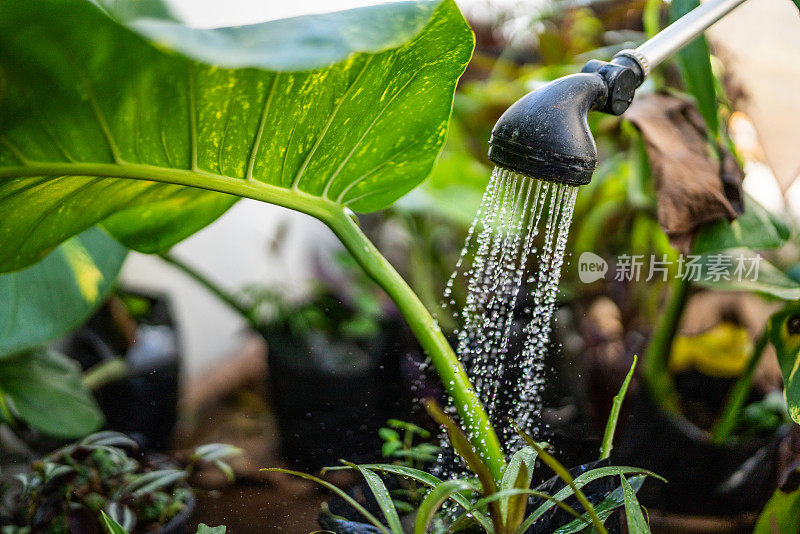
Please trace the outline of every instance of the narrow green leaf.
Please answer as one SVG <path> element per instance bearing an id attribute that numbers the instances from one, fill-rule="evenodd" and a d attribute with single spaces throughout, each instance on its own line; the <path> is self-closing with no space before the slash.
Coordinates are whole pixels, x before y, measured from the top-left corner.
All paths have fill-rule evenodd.
<path id="1" fill-rule="evenodd" d="M 621 487 L 617 487 L 600 503 L 595 508 L 597 516 L 602 523 L 613 513 L 615 509 L 622 505 L 624 501 L 624 493 Z M 570 523 L 556 530 L 553 534 L 572 534 L 582 530 L 586 527 L 583 522 L 576 519 Z M 644 477 L 636 477 L 631 479 L 630 484 L 634 491 L 638 491 L 643 482 Z M 589 518 L 589 514 L 584 514 L 583 521 Z"/>
<path id="2" fill-rule="evenodd" d="M 61 242 L 98 223 L 127 246 L 146 252 L 161 252 L 215 220 L 243 195 L 328 219 L 348 209 L 364 212 L 384 208 L 421 183 L 430 171 L 444 141 L 456 82 L 470 58 L 474 36 L 452 0 L 420 0 L 230 28 L 201 30 L 170 21 L 135 18 L 120 22 L 88 0 L 32 0 L 0 3 L 0 71 L 3 81 L 0 101 L 0 235 L 0 271 L 12 271 L 34 263 Z"/>
<path id="3" fill-rule="evenodd" d="M 501 501 L 507 503 L 507 510 L 504 517 L 504 523 L 507 531 L 519 525 L 523 521 L 527 507 L 528 496 L 523 493 L 519 493 Z M 517 478 L 514 483 L 514 489 L 526 490 L 530 487 L 531 476 L 527 466 L 521 464 Z"/>
<path id="4" fill-rule="evenodd" d="M 104 511 L 101 511 L 101 522 L 107 534 L 128 534 L 126 530 L 118 523 L 107 515 Z"/>
<path id="5" fill-rule="evenodd" d="M 379 520 L 348 494 L 336 486 L 326 481 L 312 475 L 306 473 L 278 468 L 265 468 L 260 471 L 273 472 L 277 472 L 287 474 L 309 480 L 331 491 L 344 500 L 363 516 L 369 522 L 384 534 L 393 534 Z"/>
<path id="6" fill-rule="evenodd" d="M 211 527 L 205 524 L 201 523 L 198 527 L 196 534 L 226 534 L 226 526 L 221 526 Z"/>
<path id="7" fill-rule="evenodd" d="M 466 491 L 475 491 L 472 485 L 464 480 L 446 480 L 434 488 L 433 488 L 420 505 L 415 520 L 414 534 L 427 534 L 429 527 L 441 505 L 454 494 Z M 493 528 L 490 533 L 496 532 Z"/>
<path id="8" fill-rule="evenodd" d="M 140 496 L 170 487 L 181 481 L 186 479 L 188 475 L 185 471 L 176 469 L 164 469 L 146 473 L 135 479 L 126 489 L 136 497 Z"/>
<path id="9" fill-rule="evenodd" d="M 600 451 L 600 461 L 609 458 L 613 445 L 613 441 L 620 412 L 623 401 L 625 397 L 637 363 L 637 356 L 634 355 L 633 363 L 620 388 L 619 392 L 614 398 L 612 404 L 612 408 L 608 418 L 604 434 Z"/>
<path id="10" fill-rule="evenodd" d="M 517 431 L 529 445 L 537 451 L 539 458 L 565 482 L 573 491 L 576 498 L 584 508 L 591 519 L 594 527 L 600 534 L 604 534 L 607 532 L 602 522 L 598 516 L 593 506 L 575 483 L 573 478 L 565 467 L 552 456 L 543 449 L 540 444 L 520 429 L 516 428 Z"/>
<path id="11" fill-rule="evenodd" d="M 451 444 L 455 450 L 464 461 L 469 469 L 476 474 L 480 482 L 483 496 L 489 496 L 497 492 L 496 482 L 489 468 L 476 452 L 468 438 L 453 420 L 444 413 L 435 401 L 429 400 L 425 403 L 426 410 L 435 421 L 446 429 Z M 503 513 L 497 501 L 493 501 L 489 504 L 491 517 L 495 531 L 500 531 L 502 527 Z"/>
<path id="12" fill-rule="evenodd" d="M 39 349 L 0 359 L 0 392 L 4 392 L 12 402 L 19 415 L 25 422 L 47 434 L 67 439 L 85 436 L 100 427 L 104 419 L 93 397 L 81 382 L 80 368 L 76 362 L 51 350 Z"/>
<path id="13" fill-rule="evenodd" d="M 480 499 L 462 516 L 465 516 L 483 508 L 493 501 L 504 500 L 522 496 L 527 503 L 527 497 L 534 496 L 542 498 L 584 522 L 586 525 L 590 525 L 589 519 L 584 520 L 576 510 L 562 501 L 545 493 L 530 489 L 512 488 L 505 490 L 501 490 L 491 496 Z M 525 532 L 520 526 L 522 523 L 521 519 L 506 523 L 506 531 L 510 532 L 512 528 L 519 532 Z"/>
<path id="14" fill-rule="evenodd" d="M 628 530 L 629 534 L 650 534 L 650 529 L 643 515 L 641 506 L 636 498 L 636 494 L 624 475 L 621 475 L 621 485 L 623 490 L 624 502 Z"/>
<path id="15" fill-rule="evenodd" d="M 346 465 L 360 472 L 366 481 L 372 492 L 393 534 L 403 534 L 403 529 L 392 499 L 386 487 L 380 477 L 370 470 L 364 467 L 348 462 L 342 462 Z"/>
<path id="16" fill-rule="evenodd" d="M 425 485 L 430 488 L 436 487 L 443 482 L 442 480 L 424 471 L 418 469 L 390 464 L 361 464 L 363 468 L 392 474 L 412 479 Z M 471 508 L 472 504 L 470 500 L 459 494 L 453 494 L 450 498 L 465 510 Z M 484 529 L 488 529 L 492 528 L 491 520 L 486 516 L 478 511 L 473 513 L 475 519 Z M 333 471 L 345 469 L 352 469 L 348 466 L 326 467 L 323 472 Z"/>
<path id="17" fill-rule="evenodd" d="M 60 245 L 41 261 L 20 271 L 0 275 L 0 357 L 24 351 L 53 340 L 80 325 L 102 302 L 113 287 L 128 251 L 100 228 L 95 227 L 85 231 Z"/>
<path id="18" fill-rule="evenodd" d="M 775 348 L 784 383 L 784 396 L 786 400 L 789 414 L 794 421 L 800 424 L 800 372 L 797 371 L 800 367 L 800 301 L 795 301 L 790 303 L 769 318 L 769 330 L 770 340 Z"/>
<path id="19" fill-rule="evenodd" d="M 537 454 L 533 448 L 526 446 L 515 453 L 512 457 L 503 475 L 500 486 L 501 491 L 513 488 L 524 489 L 529 488 L 531 481 Z M 501 510 L 508 525 L 512 515 L 518 515 L 520 511 L 518 507 L 522 507 L 522 513 L 524 513 L 527 499 L 517 495 L 517 499 L 505 499 L 500 501 Z M 523 520 L 519 517 L 519 521 L 512 524 L 516 524 Z M 519 502 L 521 498 L 524 502 Z"/>
<path id="20" fill-rule="evenodd" d="M 701 35 L 689 44 L 681 49 L 676 55 L 678 65 L 687 88 L 697 101 L 698 107 L 709 129 L 715 136 L 719 136 L 719 121 L 715 88 L 715 81 L 711 66 L 709 49 L 705 37 Z M 672 0 L 669 13 L 671 22 L 677 19 L 700 5 L 699 0 Z"/>
<path id="21" fill-rule="evenodd" d="M 580 488 L 593 481 L 606 476 L 617 476 L 625 474 L 631 474 L 651 476 L 660 480 L 665 481 L 662 477 L 650 471 L 639 468 L 620 466 L 608 466 L 594 469 L 582 474 L 574 479 L 575 485 Z M 516 534 L 522 534 L 540 517 L 555 505 L 551 502 L 545 502 L 528 517 Z M 562 489 L 554 495 L 555 500 L 563 501 L 570 497 L 573 493 L 573 489 L 569 486 Z"/>
<path id="22" fill-rule="evenodd" d="M 209 461 L 220 460 L 242 455 L 243 451 L 238 447 L 229 444 L 221 443 L 209 443 L 198 446 L 193 450 L 192 458 L 196 460 Z"/>

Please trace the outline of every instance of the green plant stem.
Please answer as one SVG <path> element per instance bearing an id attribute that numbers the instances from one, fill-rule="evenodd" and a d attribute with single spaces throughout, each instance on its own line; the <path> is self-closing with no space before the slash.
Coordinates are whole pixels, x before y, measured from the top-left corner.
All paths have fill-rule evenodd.
<path id="1" fill-rule="evenodd" d="M 722 413 L 711 431 L 711 442 L 716 445 L 722 445 L 728 440 L 737 425 L 741 411 L 752 389 L 753 377 L 769 340 L 769 329 L 765 328 L 756 341 L 744 372 L 738 379 L 726 401 Z"/>
<path id="2" fill-rule="evenodd" d="M 661 407 L 676 410 L 677 402 L 674 384 L 669 373 L 668 364 L 673 341 L 686 303 L 690 287 L 690 281 L 680 278 L 674 286 L 646 350 L 642 368 L 644 380 L 654 401 Z"/>
<path id="3" fill-rule="evenodd" d="M 254 316 L 252 309 L 243 305 L 232 295 L 223 289 L 216 283 L 193 267 L 189 265 L 172 254 L 167 253 L 158 255 L 161 259 L 185 274 L 203 287 L 236 312 L 243 317 L 254 330 L 259 331 L 261 325 Z"/>
<path id="4" fill-rule="evenodd" d="M 330 227 L 366 272 L 387 292 L 399 309 L 430 358 L 439 375 L 443 385 L 452 397 L 470 441 L 490 469 L 495 479 L 500 480 L 505 467 L 505 461 L 500 443 L 484 409 L 463 368 L 439 326 L 410 287 L 363 233 L 353 217 L 341 211 L 341 215 L 328 222 Z"/>
<path id="5" fill-rule="evenodd" d="M 435 367 L 447 392 L 451 395 L 471 442 L 490 468 L 494 476 L 499 480 L 505 468 L 505 460 L 499 441 L 484 409 L 464 370 L 442 332 L 428 311 L 410 287 L 363 233 L 345 206 L 323 197 L 312 195 L 296 188 L 287 189 L 257 180 L 220 175 L 195 168 L 177 169 L 125 162 L 111 163 L 56 163 L 27 161 L 24 166 L 0 168 L 0 179 L 43 176 L 85 176 L 132 179 L 188 186 L 249 198 L 281 206 L 311 215 L 328 225 L 367 273 L 386 291 L 398 307 Z"/>

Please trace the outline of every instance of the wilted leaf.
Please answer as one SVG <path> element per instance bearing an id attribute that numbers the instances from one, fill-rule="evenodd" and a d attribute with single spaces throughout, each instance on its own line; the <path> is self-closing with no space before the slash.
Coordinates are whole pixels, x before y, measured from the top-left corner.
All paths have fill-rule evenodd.
<path id="1" fill-rule="evenodd" d="M 657 211 L 659 223 L 675 247 L 688 254 L 695 233 L 703 224 L 720 219 L 734 220 L 742 210 L 741 201 L 742 195 L 741 188 L 742 172 L 732 155 L 720 148 L 721 162 L 715 157 L 707 140 L 705 123 L 691 103 L 673 96 L 658 94 L 644 94 L 637 97 L 625 115 L 640 131 L 644 140 L 657 193 L 658 201 Z"/>

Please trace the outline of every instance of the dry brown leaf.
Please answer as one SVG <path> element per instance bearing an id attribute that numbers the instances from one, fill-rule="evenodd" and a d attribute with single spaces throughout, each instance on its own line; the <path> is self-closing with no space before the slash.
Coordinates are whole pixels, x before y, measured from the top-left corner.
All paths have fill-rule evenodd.
<path id="1" fill-rule="evenodd" d="M 743 209 L 741 184 L 743 172 L 730 152 L 720 147 L 715 148 L 708 142 L 704 121 L 692 102 L 671 95 L 659 94 L 644 94 L 637 97 L 625 115 L 641 132 L 648 155 L 658 197 L 657 214 L 659 223 L 675 248 L 684 253 L 689 253 L 695 232 L 704 223 L 722 218 L 733 220 Z"/>

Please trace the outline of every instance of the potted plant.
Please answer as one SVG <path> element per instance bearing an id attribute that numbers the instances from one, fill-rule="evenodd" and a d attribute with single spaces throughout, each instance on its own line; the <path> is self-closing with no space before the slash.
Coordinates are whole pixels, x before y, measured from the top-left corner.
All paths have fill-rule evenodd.
<path id="1" fill-rule="evenodd" d="M 212 462 L 227 473 L 232 471 L 222 460 L 239 452 L 234 447 L 214 444 L 198 447 L 191 456 L 188 464 L 181 468 L 165 458 L 139 454 L 136 442 L 122 434 L 106 431 L 86 437 L 78 442 L 54 451 L 31 465 L 31 471 L 18 476 L 20 483 L 10 509 L 6 513 L 4 532 L 23 534 L 32 532 L 65 533 L 101 533 L 104 512 L 131 533 L 149 532 L 184 533 L 194 507 L 194 497 L 186 479 L 198 462 Z"/>

